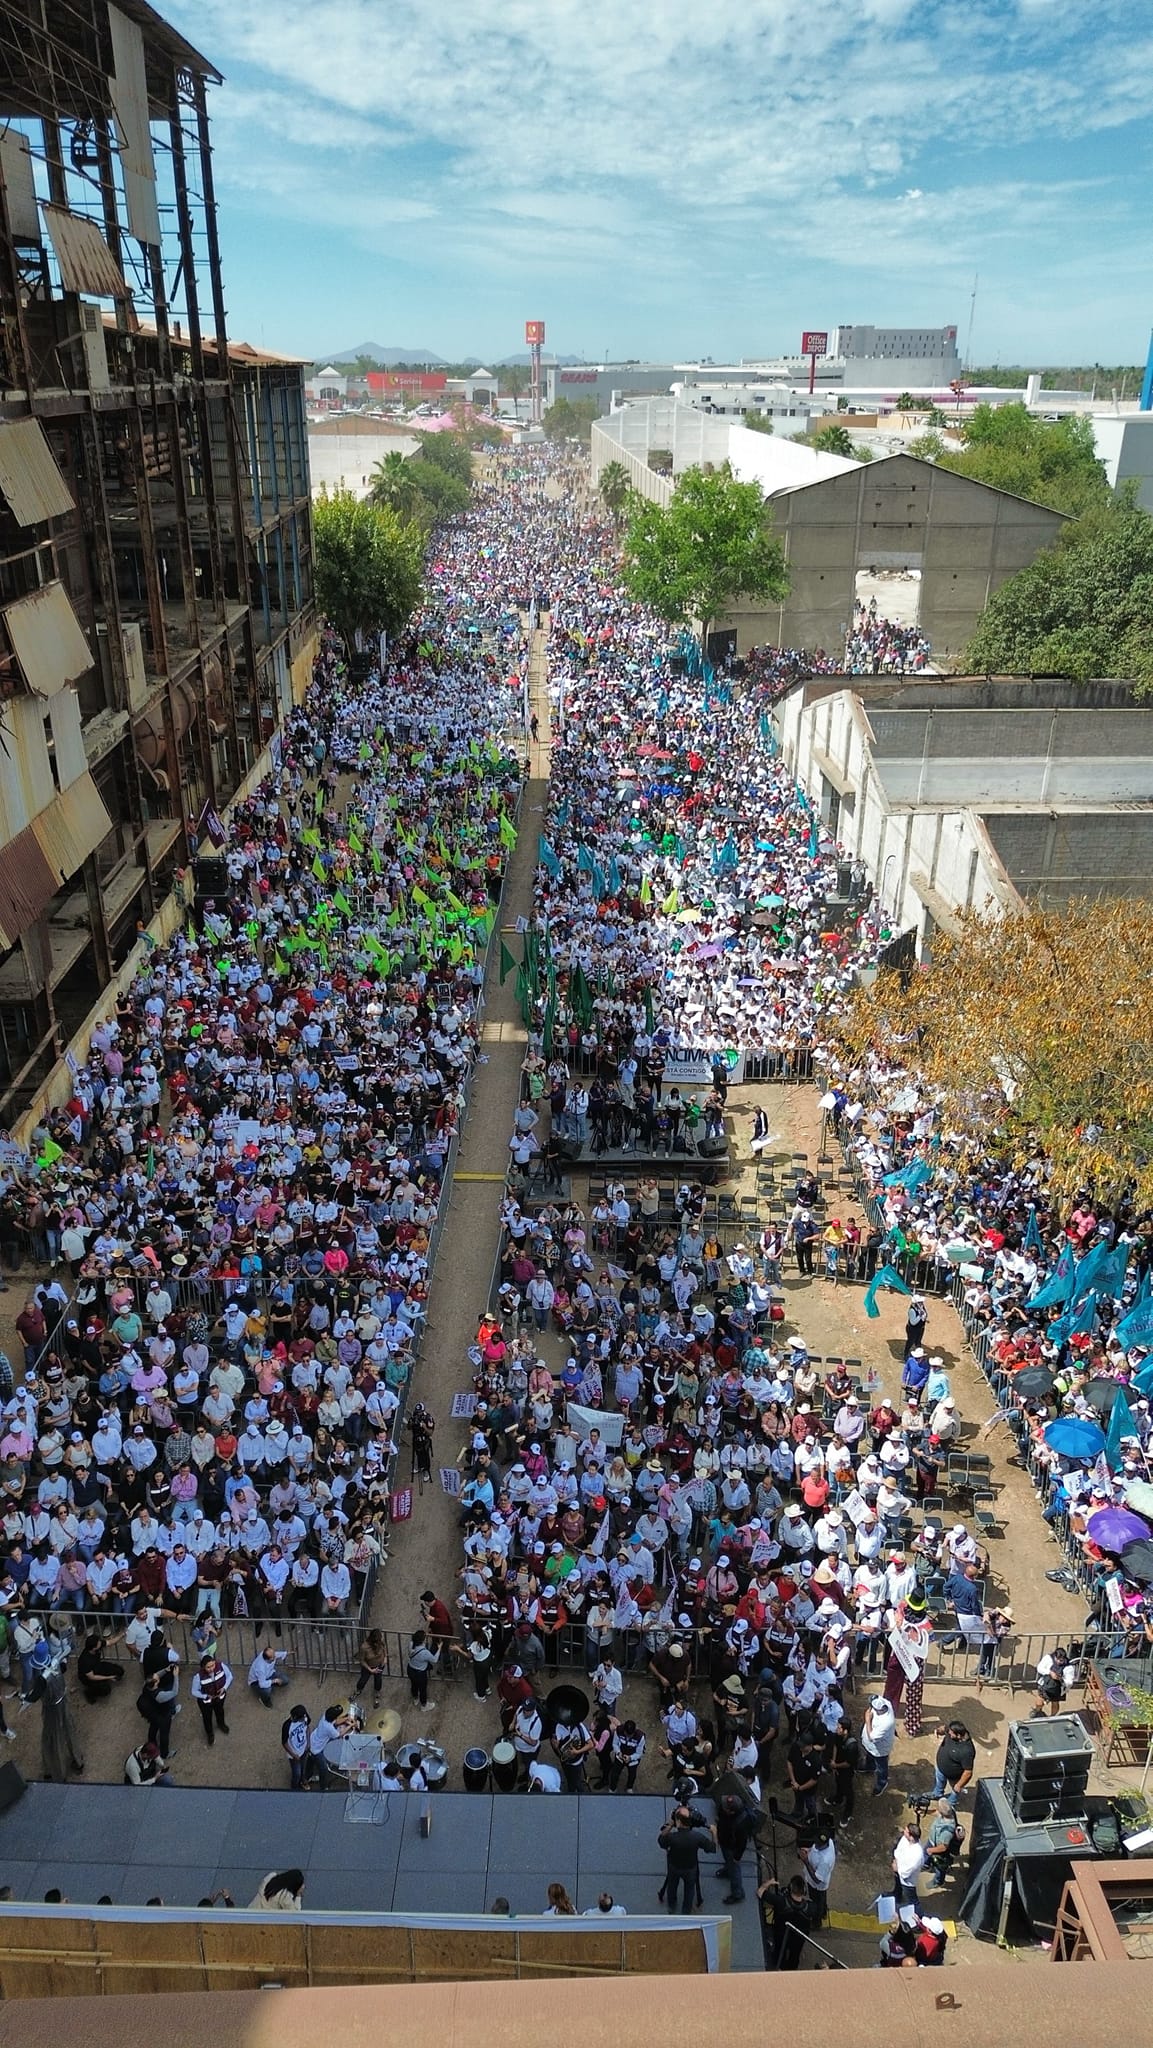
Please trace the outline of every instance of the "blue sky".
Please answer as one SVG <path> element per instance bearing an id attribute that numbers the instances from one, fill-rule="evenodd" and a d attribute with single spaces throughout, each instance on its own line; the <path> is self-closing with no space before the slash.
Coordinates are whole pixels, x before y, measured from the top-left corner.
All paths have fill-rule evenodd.
<path id="1" fill-rule="evenodd" d="M 1153 253 L 1149 225 L 1153 95 L 1153 18 L 1118 0 L 708 0 L 476 0 L 463 7 L 398 0 L 163 0 L 160 7 L 226 76 L 210 97 L 231 331 L 306 356 L 367 340 L 497 357 L 522 346 L 525 317 L 545 318 L 550 348 L 596 356 L 738 357 L 797 349 L 802 326 L 957 323 L 964 347 L 974 275 L 979 275 L 972 359 L 1026 363 L 1143 360 L 1153 319 Z"/>

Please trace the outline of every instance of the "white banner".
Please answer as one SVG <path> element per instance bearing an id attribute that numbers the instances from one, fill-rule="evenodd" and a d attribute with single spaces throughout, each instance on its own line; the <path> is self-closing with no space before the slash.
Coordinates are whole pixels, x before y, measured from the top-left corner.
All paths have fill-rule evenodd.
<path id="1" fill-rule="evenodd" d="M 573 1435 L 580 1440 L 586 1440 L 594 1428 L 598 1430 L 604 1443 L 613 1448 L 619 1446 L 623 1439 L 624 1429 L 624 1416 L 619 1413 L 594 1410 L 569 1402 L 566 1409 L 569 1428 Z"/>

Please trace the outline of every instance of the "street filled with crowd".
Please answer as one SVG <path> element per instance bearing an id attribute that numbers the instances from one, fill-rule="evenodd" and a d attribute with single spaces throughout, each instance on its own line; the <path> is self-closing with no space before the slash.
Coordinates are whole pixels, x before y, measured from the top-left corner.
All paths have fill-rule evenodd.
<path id="1" fill-rule="evenodd" d="M 958 1268 L 1052 1521 L 1070 1529 L 1102 1613 L 1124 1609 L 1148 1631 L 1137 1561 L 1095 1513 L 1138 1514 L 1150 1420 L 1121 1313 L 1143 1307 L 1152 1254 L 1139 1219 L 1051 1204 L 1043 1158 L 1008 1171 L 962 1161 L 914 1076 L 846 1062 L 835 1034 L 848 989 L 884 941 L 865 889 L 850 913 L 829 913 L 841 855 L 779 758 L 770 709 L 777 693 L 828 658 L 771 650 L 715 668 L 621 594 L 609 526 L 578 506 L 567 457 L 512 458 L 429 550 L 427 607 L 383 665 L 357 671 L 326 641 L 309 699 L 285 722 L 272 771 L 212 834 L 217 877 L 94 1036 L 70 1103 L 42 1123 L 6 1197 L 54 1269 L 17 1321 L 25 1356 L 7 1368 L 0 1462 L 0 1603 L 22 1701 L 42 1702 L 44 1770 L 63 1778 L 84 1759 L 67 1673 L 94 1703 L 123 1682 L 106 1638 L 120 1634 L 138 1660 L 142 1741 L 124 1768 L 128 1783 L 163 1783 L 181 1680 L 169 1623 L 196 1631 L 190 1687 L 207 1745 L 229 1734 L 228 1695 L 238 1675 L 266 1707 L 288 1683 L 277 1632 L 285 1620 L 364 1622 L 358 1692 L 393 1674 L 368 1608 L 387 1541 L 400 1427 L 425 1428 L 418 1360 L 445 1180 L 477 1056 L 486 950 L 519 818 L 525 615 L 548 618 L 551 772 L 519 977 L 528 1036 L 492 1302 L 477 1324 L 459 1469 L 460 1581 L 428 1592 L 403 1660 L 413 1707 L 431 1710 L 451 1669 L 470 1675 L 498 1780 L 536 1793 L 673 1791 L 666 1904 L 692 1910 L 703 1826 L 736 1902 L 771 1789 L 798 1841 L 798 1877 L 765 1892 L 777 1963 L 790 1968 L 825 1916 L 837 1857 L 862 1787 L 883 1795 L 896 1743 L 923 1735 L 923 1675 L 935 1638 L 959 1642 L 977 1691 L 993 1674 L 1013 1609 L 994 1602 L 977 1520 L 942 1512 L 943 1476 L 965 1420 L 928 1326 L 932 1296 Z M 729 1140 L 729 1074 L 753 1055 L 769 1077 L 815 1076 L 832 1129 L 858 1173 L 860 1217 L 831 1215 L 806 1161 L 788 1169 L 789 1214 L 748 1234 L 720 1229 L 693 1155 Z M 941 1724 L 928 1818 L 903 1825 L 882 1879 L 902 1907 L 883 1962 L 939 1962 L 937 1922 L 916 1909 L 919 1887 L 951 1882 L 976 1750 L 963 1720 Z M 796 1274 L 907 1295 L 905 1363 L 890 1389 L 863 1358 L 813 1359 L 780 1288 Z M 294 1706 L 281 1730 L 292 1788 L 330 1781 L 325 1756 L 357 1718 L 334 1706 L 318 1719 Z M 919 638 L 862 609 L 849 642 L 856 673 L 920 666 Z M 582 1147 L 634 1159 L 582 1204 L 570 1183 Z M 1037 1712 L 1051 1710 L 1071 1682 L 1060 1654 L 1037 1673 Z M 244 1669 L 227 1662 L 231 1620 L 270 1630 Z M 401 1790 L 421 1767 L 384 1755 L 377 1783 Z M 651 1168 L 675 1152 L 685 1169 L 670 1200 Z M 773 1142 L 758 1109 L 753 1154 Z"/>

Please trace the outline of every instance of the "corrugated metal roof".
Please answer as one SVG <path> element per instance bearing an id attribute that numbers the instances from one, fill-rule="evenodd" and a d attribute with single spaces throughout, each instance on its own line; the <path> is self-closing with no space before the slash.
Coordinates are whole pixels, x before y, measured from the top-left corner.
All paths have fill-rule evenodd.
<path id="1" fill-rule="evenodd" d="M 40 696 L 50 696 L 91 669 L 95 660 L 62 583 L 55 581 L 4 609 L 3 616 L 12 647 L 29 687 Z"/>
<path id="2" fill-rule="evenodd" d="M 61 516 L 74 509 L 74 500 L 55 461 L 39 420 L 29 417 L 0 423 L 0 490 L 19 524 L 30 526 Z"/>
<path id="3" fill-rule="evenodd" d="M 31 829 L 47 862 L 60 882 L 77 872 L 89 854 L 95 850 L 112 827 L 112 822 L 90 774 L 86 772 L 66 789 L 32 821 Z"/>
<path id="4" fill-rule="evenodd" d="M 27 827 L 0 851 L 0 943 L 6 951 L 40 918 L 56 893 L 58 881 L 31 827 Z"/>
<path id="5" fill-rule="evenodd" d="M 0 174 L 4 182 L 10 228 L 14 241 L 40 244 L 41 230 L 29 142 L 28 137 L 16 129 L 6 129 L 0 136 Z"/>
<path id="6" fill-rule="evenodd" d="M 119 140 L 129 226 L 135 238 L 158 248 L 161 242 L 154 160 L 150 130 L 143 32 L 137 22 L 128 18 L 116 5 L 108 4 L 108 15 L 113 51 L 114 71 L 109 83 Z"/>
<path id="7" fill-rule="evenodd" d="M 65 290 L 104 298 L 125 298 L 129 296 L 125 281 L 104 237 L 94 221 L 63 208 L 43 203 L 43 214 Z"/>

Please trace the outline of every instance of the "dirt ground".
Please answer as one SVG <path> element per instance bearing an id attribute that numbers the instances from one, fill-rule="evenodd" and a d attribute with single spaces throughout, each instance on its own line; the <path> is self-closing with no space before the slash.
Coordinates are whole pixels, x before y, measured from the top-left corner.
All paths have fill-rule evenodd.
<path id="1" fill-rule="evenodd" d="M 494 959 L 486 992 L 482 1065 L 478 1069 L 437 1268 L 417 1392 L 438 1419 L 436 1464 L 452 1464 L 460 1448 L 462 1426 L 448 1419 L 452 1395 L 470 1384 L 466 1353 L 488 1293 L 497 1248 L 499 1207 L 525 1040 L 511 979 L 501 988 Z M 979 1744 L 978 1770 L 999 1776 L 1009 1720 L 1028 1714 L 1029 1694 L 988 1688 L 982 1697 L 942 1682 L 926 1687 L 925 1736 L 896 1745 L 890 1791 L 874 1800 L 865 1781 L 852 1828 L 842 1837 L 831 1902 L 841 1912 L 863 1914 L 885 1878 L 908 1792 L 929 1784 L 937 1721 L 955 1710 L 963 1715 Z M 1084 1605 L 1044 1578 L 1059 1558 L 1023 1471 L 1007 1461 L 1012 1441 L 1000 1430 L 988 1439 L 1005 1533 L 990 1544 L 990 1599 L 1012 1601 L 1020 1633 L 1081 1629 Z M 408 1631 L 418 1623 L 420 1593 L 429 1586 L 453 1605 L 461 1559 L 458 1509 L 435 1483 L 414 1499 L 412 1519 L 394 1528 L 391 1553 L 380 1579 L 374 1620 L 390 1630 Z M 814 1353 L 857 1356 L 876 1369 L 888 1394 L 899 1386 L 904 1318 L 903 1299 L 882 1295 L 879 1320 L 864 1318 L 861 1289 L 787 1275 L 787 1331 L 799 1327 Z M 240 1667 L 229 1713 L 232 1734 L 208 1750 L 191 1702 L 176 1725 L 178 1784 L 283 1787 L 288 1779 L 279 1745 L 280 1711 L 268 1713 L 247 1692 Z M 755 1171 L 747 1149 L 753 1108 L 763 1101 L 778 1150 L 820 1151 L 820 1120 L 815 1089 L 764 1085 L 735 1088 L 728 1101 L 733 1193 L 755 1191 Z M 404 1735 L 432 1735 L 446 1747 L 456 1785 L 460 1757 L 473 1744 L 489 1748 L 499 1732 L 494 1704 L 476 1702 L 464 1672 L 434 1686 L 435 1713 L 413 1714 L 403 1678 L 386 1684 L 385 1699 L 402 1713 Z M 532 752 L 519 841 L 510 865 L 503 914 L 506 930 L 530 904 L 536 844 L 546 794 L 548 713 L 542 633 L 537 635 L 529 674 L 543 740 Z M 132 1704 L 137 1688 L 130 1676 L 112 1701 L 93 1709 L 76 1697 L 72 1705 L 90 1779 L 120 1782 L 124 1759 L 143 1731 Z M 970 1438 L 993 1411 L 987 1385 L 966 1349 L 952 1306 L 932 1301 L 927 1338 L 946 1361 Z M 38 1711 L 8 1702 L 16 1742 L 6 1752 L 28 1776 L 40 1776 Z M 34 1275 L 18 1275 L 0 1302 L 0 1341 L 19 1359 L 13 1323 Z M 623 1706 L 651 1730 L 655 1727 L 654 1688 L 646 1676 L 630 1678 Z M 876 1935 L 834 1929 L 829 1944 L 849 1963 L 873 1961 Z M 341 1688 L 302 1672 L 283 1699 L 303 1699 L 314 1712 Z M 651 1741 L 640 1789 L 663 1790 L 663 1765 Z M 781 1830 L 781 1871 L 792 1868 L 791 1835 Z M 944 1914 L 956 1905 L 954 1887 L 939 1895 Z M 857 1719 L 865 1703 L 860 1690 L 849 1702 Z M 1112 1790 L 1131 1774 L 1110 1772 Z M 559 1345 L 548 1339 L 549 1358 L 559 1358 Z"/>

